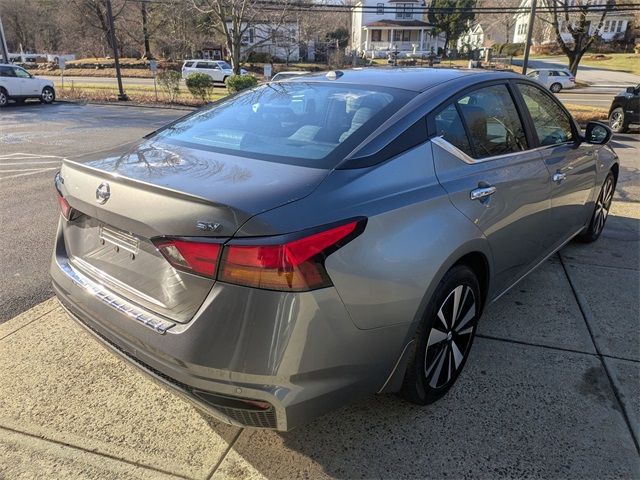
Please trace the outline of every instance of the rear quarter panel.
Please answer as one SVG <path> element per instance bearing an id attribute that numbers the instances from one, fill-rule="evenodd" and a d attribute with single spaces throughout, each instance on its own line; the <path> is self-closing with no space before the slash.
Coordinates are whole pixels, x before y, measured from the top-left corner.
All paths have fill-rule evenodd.
<path id="1" fill-rule="evenodd" d="M 421 318 L 422 311 L 441 277 L 460 257 L 473 251 L 481 251 L 491 265 L 490 250 L 479 229 L 453 206 L 435 176 L 430 143 L 426 142 L 380 165 L 363 169 L 334 171 L 313 194 L 304 199 L 255 217 L 239 230 L 238 235 L 258 235 L 270 229 L 279 233 L 299 230 L 363 215 L 369 219 L 365 230 L 360 236 L 331 255 L 326 261 L 327 270 L 353 321 L 358 328 L 371 329 L 400 324 L 411 324 Z"/>

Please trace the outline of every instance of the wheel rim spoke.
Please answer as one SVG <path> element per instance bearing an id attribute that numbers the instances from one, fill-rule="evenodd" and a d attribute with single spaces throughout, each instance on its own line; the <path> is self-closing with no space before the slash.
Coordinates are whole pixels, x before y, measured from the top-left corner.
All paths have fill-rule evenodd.
<path id="1" fill-rule="evenodd" d="M 447 333 L 442 331 L 435 328 L 433 328 L 430 333 L 427 346 L 431 346 L 441 342 L 448 339 Z"/>
<path id="2" fill-rule="evenodd" d="M 441 374 L 444 361 L 447 357 L 448 347 L 445 347 L 440 354 L 440 359 L 435 369 L 432 374 L 429 384 L 431 387 L 436 388 L 438 384 L 438 380 Z"/>
<path id="3" fill-rule="evenodd" d="M 457 369 L 460 365 L 461 364 L 463 359 L 463 355 L 461 351 L 459 349 L 455 341 L 452 341 L 451 346 L 451 348 L 453 355 L 455 363 L 455 368 Z"/>

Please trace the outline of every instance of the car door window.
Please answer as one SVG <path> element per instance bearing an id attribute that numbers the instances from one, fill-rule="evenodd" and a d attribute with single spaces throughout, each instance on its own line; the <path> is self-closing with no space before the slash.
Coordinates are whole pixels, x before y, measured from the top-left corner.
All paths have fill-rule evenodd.
<path id="1" fill-rule="evenodd" d="M 574 137 L 571 119 L 551 96 L 541 89 L 533 85 L 525 84 L 518 84 L 518 88 L 523 97 L 525 103 L 529 112 L 541 146 L 545 146 L 559 144 L 573 141 Z"/>
<path id="2" fill-rule="evenodd" d="M 528 146 L 525 132 L 514 102 L 506 85 L 500 84 L 478 89 L 458 99 L 457 104 L 469 132 L 474 158 L 483 158 L 511 153 L 526 150 Z"/>
<path id="3" fill-rule="evenodd" d="M 13 67 L 15 68 L 13 69 L 16 77 L 21 78 L 25 78 L 30 79 L 31 77 L 31 75 L 26 71 L 20 68 Z"/>
<path id="4" fill-rule="evenodd" d="M 11 67 L 4 66 L 0 66 L 0 77 L 9 77 L 14 78 L 15 76 L 14 69 Z"/>
<path id="5" fill-rule="evenodd" d="M 434 117 L 436 134 L 468 155 L 473 156 L 469 140 L 466 134 L 462 120 L 455 106 L 450 104 Z"/>
<path id="6" fill-rule="evenodd" d="M 209 64 L 205 62 L 198 62 L 196 66 L 197 69 L 207 69 L 211 68 Z"/>

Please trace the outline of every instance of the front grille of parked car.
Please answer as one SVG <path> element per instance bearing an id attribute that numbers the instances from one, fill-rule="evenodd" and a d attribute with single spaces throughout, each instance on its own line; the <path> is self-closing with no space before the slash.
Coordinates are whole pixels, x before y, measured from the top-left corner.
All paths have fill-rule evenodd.
<path id="1" fill-rule="evenodd" d="M 208 392 L 198 391 L 187 385 L 161 372 L 132 355 L 113 342 L 91 326 L 75 315 L 73 316 L 103 341 L 125 356 L 144 370 L 149 372 L 191 395 L 195 396 L 233 420 L 248 427 L 269 428 L 277 428 L 277 423 L 274 406 L 270 405 L 267 409 L 243 408 L 237 406 L 244 402 L 244 400 L 231 397 L 225 397 L 214 394 Z M 236 406 L 229 404 L 235 402 Z"/>

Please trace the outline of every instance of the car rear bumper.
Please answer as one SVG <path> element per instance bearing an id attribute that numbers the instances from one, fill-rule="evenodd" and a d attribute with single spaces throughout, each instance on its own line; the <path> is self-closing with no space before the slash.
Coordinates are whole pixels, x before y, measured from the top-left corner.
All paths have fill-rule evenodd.
<path id="1" fill-rule="evenodd" d="M 136 366 L 156 381 L 220 420 L 239 426 L 288 430 L 345 403 L 356 396 L 377 392 L 383 387 L 392 372 L 403 349 L 409 328 L 407 324 L 370 330 L 360 330 L 353 323 L 334 288 L 298 293 L 285 293 L 253 289 L 217 282 L 192 320 L 184 324 L 175 324 L 163 331 L 132 316 L 132 308 L 86 278 L 80 283 L 67 259 L 62 235 L 59 229 L 51 267 L 53 286 L 59 300 L 72 317 L 115 353 Z"/>

